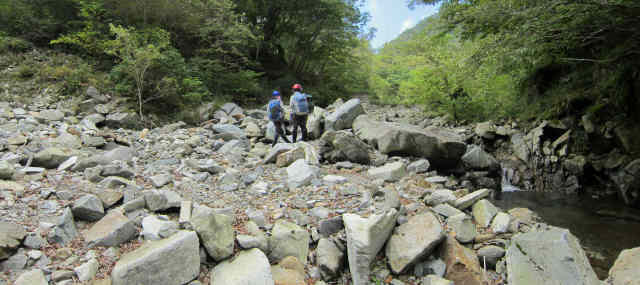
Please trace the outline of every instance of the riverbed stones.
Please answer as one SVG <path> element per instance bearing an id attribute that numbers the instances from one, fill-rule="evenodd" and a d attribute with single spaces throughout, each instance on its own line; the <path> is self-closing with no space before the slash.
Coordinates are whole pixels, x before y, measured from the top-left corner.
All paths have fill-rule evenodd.
<path id="1" fill-rule="evenodd" d="M 33 158 L 32 166 L 37 166 L 44 167 L 48 169 L 54 169 L 71 157 L 75 154 L 70 148 L 50 147 L 36 153 Z"/>
<path id="2" fill-rule="evenodd" d="M 381 214 L 375 214 L 367 218 L 363 218 L 355 214 L 344 214 L 343 217 L 347 238 L 347 248 L 349 267 L 354 285 L 362 285 L 369 284 L 370 265 L 374 261 L 377 254 L 380 251 L 390 235 L 396 223 L 398 213 L 395 209 L 391 209 Z"/>
<path id="3" fill-rule="evenodd" d="M 100 219 L 104 216 L 104 208 L 101 199 L 96 196 L 92 194 L 86 194 L 76 201 L 73 205 L 72 211 L 75 218 L 82 220 L 89 221 L 96 221 Z"/>
<path id="4" fill-rule="evenodd" d="M 500 165 L 498 161 L 490 154 L 485 151 L 479 146 L 470 146 L 467 151 L 462 157 L 461 159 L 463 163 L 467 169 L 478 170 L 492 170 L 499 169 Z"/>
<path id="5" fill-rule="evenodd" d="M 488 227 L 494 217 L 498 213 L 498 209 L 490 201 L 483 199 L 473 204 L 472 209 L 473 217 L 478 225 L 484 228 Z"/>
<path id="6" fill-rule="evenodd" d="M 581 284 L 590 285 L 601 284 L 590 264 L 588 259 L 577 238 L 565 229 L 554 227 L 549 227 L 543 229 L 531 231 L 517 235 L 513 238 L 506 254 L 508 282 L 510 284 Z"/>
<path id="7" fill-rule="evenodd" d="M 475 225 L 472 220 L 468 215 L 464 214 L 459 214 L 448 218 L 447 225 L 454 234 L 457 240 L 462 243 L 468 243 L 474 240 L 474 239 L 478 233 Z"/>
<path id="8" fill-rule="evenodd" d="M 159 216 L 151 215 L 142 219 L 142 227 L 143 229 L 140 235 L 146 240 L 159 240 L 170 236 L 178 231 L 179 226 L 177 222 L 171 221 L 165 216 Z"/>
<path id="9" fill-rule="evenodd" d="M 470 207 L 478 201 L 485 198 L 489 196 L 489 195 L 491 191 L 492 190 L 484 188 L 486 189 L 480 189 L 466 195 L 462 197 L 457 199 L 454 204 L 455 207 L 461 210 L 463 210 L 469 207 Z"/>
<path id="10" fill-rule="evenodd" d="M 227 258 L 233 254 L 234 242 L 234 232 L 232 226 L 233 220 L 231 217 L 221 214 L 217 214 L 211 209 L 203 206 L 194 209 L 191 222 L 199 236 L 201 241 L 207 252 L 214 260 L 221 261 Z"/>
<path id="11" fill-rule="evenodd" d="M 95 258 L 91 258 L 89 261 L 73 269 L 80 282 L 87 282 L 95 277 L 98 271 L 99 267 L 99 263 Z"/>
<path id="12" fill-rule="evenodd" d="M 505 255 L 505 250 L 501 247 L 493 245 L 489 245 L 478 249 L 477 253 L 479 258 L 480 264 L 482 265 L 486 263 L 488 268 L 495 268 L 497 261 Z"/>
<path id="13" fill-rule="evenodd" d="M 383 166 L 375 168 L 368 170 L 368 175 L 375 179 L 382 179 L 386 181 L 398 181 L 407 174 L 405 166 L 403 162 L 394 162 L 386 164 Z"/>
<path id="14" fill-rule="evenodd" d="M 255 248 L 248 250 L 240 251 L 235 258 L 225 260 L 217 265 L 211 270 L 210 285 L 226 285 L 233 284 L 256 285 L 275 285 L 272 275 L 269 261 L 263 252 Z"/>
<path id="15" fill-rule="evenodd" d="M 274 282 L 278 285 L 306 285 L 305 277 L 306 277 L 304 266 L 297 258 L 292 256 L 288 256 L 281 261 L 278 265 L 271 266 L 271 271 Z"/>
<path id="16" fill-rule="evenodd" d="M 110 247 L 111 246 L 117 246 L 136 237 L 138 232 L 134 222 L 130 220 L 119 211 L 115 210 L 110 212 L 99 221 L 92 226 L 84 235 L 85 241 L 88 243 L 89 247 L 100 246 Z"/>
<path id="17" fill-rule="evenodd" d="M 113 269 L 112 276 L 112 285 L 139 284 L 164 284 L 169 285 L 180 284 L 184 284 L 196 278 L 200 271 L 199 241 L 196 233 L 192 231 L 181 231 L 164 240 L 146 242 L 142 247 L 122 256 Z"/>
<path id="18" fill-rule="evenodd" d="M 411 163 L 406 167 L 409 172 L 418 173 L 418 174 L 427 172 L 430 168 L 430 164 L 428 160 L 426 159 L 420 159 Z"/>
<path id="19" fill-rule="evenodd" d="M 426 212 L 421 214 L 410 217 L 406 223 L 396 227 L 386 246 L 386 254 L 390 267 L 395 274 L 399 274 L 405 271 L 408 267 L 429 254 L 438 246 L 445 236 L 440 222 L 432 212 Z"/>
<path id="20" fill-rule="evenodd" d="M 278 262 L 288 256 L 294 256 L 301 262 L 306 263 L 309 248 L 310 236 L 308 232 L 304 229 L 295 224 L 282 220 L 278 220 L 275 224 L 270 237 L 269 242 L 270 251 L 269 255 L 269 259 L 274 262 Z"/>
<path id="21" fill-rule="evenodd" d="M 453 216 L 460 214 L 464 214 L 464 213 L 456 208 L 455 208 L 448 204 L 439 204 L 434 207 L 431 209 L 435 212 L 447 218 Z"/>
<path id="22" fill-rule="evenodd" d="M 321 150 L 321 154 L 324 159 L 330 162 L 334 162 L 347 161 L 364 164 L 370 164 L 370 158 L 367 150 L 368 146 L 352 133 L 347 131 L 328 131 L 320 138 L 324 146 Z"/>
<path id="23" fill-rule="evenodd" d="M 479 263 L 476 253 L 472 250 L 461 245 L 456 239 L 454 235 L 449 234 L 445 240 L 441 249 L 441 253 L 446 265 L 446 271 L 445 278 L 452 281 L 456 284 L 473 285 L 485 285 L 482 269 Z M 508 283 L 511 284 L 545 284 L 543 283 Z"/>
<path id="24" fill-rule="evenodd" d="M 635 285 L 640 284 L 640 271 L 637 269 L 640 268 L 640 247 L 635 248 L 623 250 L 619 255 L 611 269 L 609 271 L 609 276 L 607 280 L 607 284 L 616 285 Z"/>
<path id="25" fill-rule="evenodd" d="M 3 222 L 0 221 L 0 260 L 6 259 L 10 257 L 13 252 L 17 249 L 22 242 L 26 235 L 26 231 L 24 230 L 23 226 L 13 223 Z"/>
<path id="26" fill-rule="evenodd" d="M 326 117 L 325 122 L 325 128 L 328 130 L 340 130 L 347 129 L 351 128 L 354 121 L 358 116 L 365 113 L 359 99 L 355 98 L 346 102 L 340 106 L 333 112 Z"/>

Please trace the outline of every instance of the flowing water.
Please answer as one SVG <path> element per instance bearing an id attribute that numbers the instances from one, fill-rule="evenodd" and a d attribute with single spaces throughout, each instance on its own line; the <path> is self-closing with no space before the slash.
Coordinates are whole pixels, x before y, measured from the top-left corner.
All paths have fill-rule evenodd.
<path id="1" fill-rule="evenodd" d="M 509 171 L 507 169 L 503 174 L 503 191 L 501 199 L 492 202 L 504 210 L 520 207 L 529 208 L 540 216 L 547 224 L 569 229 L 578 238 L 585 249 L 596 272 L 601 279 L 606 278 L 609 270 L 620 252 L 624 249 L 640 247 L 640 211 L 622 206 L 622 202 L 615 199 L 594 199 L 585 195 L 574 195 L 570 196 L 526 191 L 521 191 L 510 183 Z"/>

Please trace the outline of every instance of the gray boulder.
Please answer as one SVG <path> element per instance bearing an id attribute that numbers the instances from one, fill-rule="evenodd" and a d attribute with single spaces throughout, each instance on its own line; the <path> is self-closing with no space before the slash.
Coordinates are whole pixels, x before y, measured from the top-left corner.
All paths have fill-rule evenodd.
<path id="1" fill-rule="evenodd" d="M 451 206 L 448 204 L 439 204 L 434 207 L 431 209 L 435 212 L 447 218 L 453 216 L 460 214 L 464 214 L 464 213 L 456 208 Z"/>
<path id="2" fill-rule="evenodd" d="M 365 115 L 361 115 L 353 122 L 353 128 L 355 132 L 359 137 L 380 150 L 384 154 L 397 154 L 421 157 L 428 159 L 433 167 L 440 168 L 450 168 L 455 167 L 466 150 L 466 146 L 459 135 L 444 129 L 435 127 L 431 127 L 424 129 L 414 126 L 405 124 L 381 122 L 375 121 Z"/>
<path id="3" fill-rule="evenodd" d="M 203 172 L 207 172 L 212 174 L 216 174 L 222 172 L 224 172 L 225 168 L 219 165 L 215 160 L 211 159 L 203 159 L 201 160 L 188 160 L 186 161 L 186 165 L 198 171 Z"/>
<path id="4" fill-rule="evenodd" d="M 328 114 L 327 111 L 320 107 L 316 106 L 314 109 L 313 113 L 310 114 L 307 122 L 308 132 L 311 138 L 315 138 L 316 139 L 320 138 L 323 134 L 325 127 L 325 118 Z"/>
<path id="5" fill-rule="evenodd" d="M 71 157 L 76 153 L 70 148 L 66 148 L 50 147 L 38 152 L 34 156 L 32 164 L 34 166 L 44 167 L 50 169 L 54 169 Z"/>
<path id="6" fill-rule="evenodd" d="M 483 123 L 478 123 L 474 129 L 475 134 L 483 138 L 487 139 L 492 140 L 495 138 L 496 134 L 496 128 L 493 124 L 492 122 L 481 122 Z"/>
<path id="7" fill-rule="evenodd" d="M 544 229 L 531 231 L 517 235 L 513 238 L 506 254 L 508 282 L 510 284 L 549 284 L 553 285 L 570 284 L 601 285 L 586 255 L 579 243 L 578 239 L 567 230 L 554 227 Z"/>
<path id="8" fill-rule="evenodd" d="M 511 220 L 511 216 L 509 214 L 502 212 L 496 214 L 491 225 L 492 232 L 498 234 L 502 233 L 506 233 L 508 231 Z"/>
<path id="9" fill-rule="evenodd" d="M 436 248 L 445 237 L 440 221 L 430 212 L 426 212 L 409 218 L 408 222 L 399 226 L 395 229 L 386 246 L 386 254 L 390 267 L 395 274 L 399 274 L 405 271 L 411 265 L 428 255 Z"/>
<path id="10" fill-rule="evenodd" d="M 166 216 L 159 216 L 151 215 L 142 219 L 142 231 L 140 235 L 146 240 L 158 240 L 166 238 L 174 234 L 178 231 L 179 227 L 178 223 L 174 221 L 170 221 Z"/>
<path id="11" fill-rule="evenodd" d="M 452 204 L 456 201 L 456 197 L 453 192 L 453 191 L 446 189 L 440 189 L 433 192 L 428 196 L 424 200 L 426 204 L 432 206 L 436 206 L 442 204 Z"/>
<path id="12" fill-rule="evenodd" d="M 346 131 L 330 131 L 321 136 L 321 140 L 324 145 L 321 150 L 321 154 L 324 160 L 331 162 L 349 161 L 362 164 L 370 164 L 370 158 L 367 150 L 368 146 L 353 134 Z"/>
<path id="13" fill-rule="evenodd" d="M 398 181 L 407 174 L 405 166 L 403 162 L 394 162 L 386 164 L 383 166 L 371 169 L 368 170 L 368 175 L 376 179 L 382 179 L 386 181 Z"/>
<path id="14" fill-rule="evenodd" d="M 119 211 L 115 210 L 110 212 L 99 221 L 92 226 L 84 235 L 85 241 L 88 243 L 89 247 L 100 246 L 109 247 L 116 246 L 133 239 L 138 235 L 138 231 L 134 222 L 130 220 Z"/>
<path id="15" fill-rule="evenodd" d="M 23 226 L 13 223 L 5 222 L 0 221 L 0 260 L 6 259 L 10 257 L 13 252 L 19 247 L 26 235 L 26 231 L 24 230 Z"/>
<path id="16" fill-rule="evenodd" d="M 343 217 L 347 238 L 347 248 L 349 267 L 354 285 L 362 285 L 369 284 L 370 265 L 375 259 L 378 253 L 382 248 L 389 237 L 396 223 L 398 213 L 395 209 L 391 209 L 381 214 L 375 214 L 367 218 L 363 218 L 358 215 L 352 214 L 344 214 Z"/>
<path id="17" fill-rule="evenodd" d="M 290 144 L 282 143 L 278 143 L 275 147 L 271 148 L 271 149 L 264 159 L 264 163 L 275 163 L 277 159 L 277 157 L 281 154 L 294 149 L 294 145 Z"/>
<path id="18" fill-rule="evenodd" d="M 234 244 L 234 233 L 232 225 L 233 219 L 227 215 L 217 214 L 212 209 L 202 206 L 194 209 L 191 222 L 199 236 L 201 241 L 207 252 L 214 260 L 221 261 L 227 258 L 233 254 Z"/>
<path id="19" fill-rule="evenodd" d="M 308 232 L 304 229 L 295 224 L 282 220 L 277 220 L 271 234 L 269 241 L 270 250 L 269 259 L 274 262 L 278 262 L 288 256 L 294 256 L 305 265 L 309 249 L 310 236 Z"/>
<path id="20" fill-rule="evenodd" d="M 472 220 L 468 215 L 464 214 L 460 214 L 448 218 L 447 223 L 448 227 L 455 233 L 455 237 L 459 242 L 464 243 L 468 243 L 474 240 L 474 239 L 478 234 L 476 227 Z"/>
<path id="21" fill-rule="evenodd" d="M 617 186 L 618 190 L 618 196 L 620 196 L 627 205 L 634 206 L 640 206 L 640 159 L 637 159 L 628 164 L 625 168 L 617 172 L 613 177 L 613 179 Z"/>
<path id="22" fill-rule="evenodd" d="M 34 118 L 43 123 L 46 122 L 56 121 L 60 121 L 64 119 L 64 114 L 62 111 L 55 109 L 47 109 L 34 114 Z"/>
<path id="23" fill-rule="evenodd" d="M 635 247 L 637 248 L 623 250 L 619 255 L 614 264 L 609 271 L 609 276 L 607 280 L 607 284 L 616 285 L 623 285 L 640 284 L 640 271 L 636 269 L 638 269 L 640 265 L 640 247 Z"/>
<path id="24" fill-rule="evenodd" d="M 468 151 L 462 156 L 462 161 L 467 169 L 478 170 L 491 170 L 500 169 L 500 165 L 498 161 L 490 154 L 485 151 L 480 147 L 473 145 L 468 147 Z"/>
<path id="25" fill-rule="evenodd" d="M 46 279 L 44 273 L 41 269 L 34 269 L 29 271 L 28 271 L 21 274 L 15 282 L 14 284 L 17 285 L 47 285 L 49 284 Z"/>
<path id="26" fill-rule="evenodd" d="M 492 245 L 479 248 L 477 252 L 481 266 L 485 264 L 490 268 L 495 268 L 497 261 L 505 255 L 505 250 L 500 247 Z"/>
<path id="27" fill-rule="evenodd" d="M 485 199 L 482 199 L 474 204 L 472 208 L 473 217 L 478 225 L 484 228 L 488 227 L 494 217 L 498 213 L 498 209 L 492 203 Z"/>
<path id="28" fill-rule="evenodd" d="M 327 116 L 325 122 L 327 130 L 340 130 L 347 129 L 351 128 L 354 121 L 357 117 L 365 113 L 359 99 L 355 98 L 348 101 L 337 108 L 334 112 Z"/>
<path id="29" fill-rule="evenodd" d="M 246 134 L 245 131 L 238 127 L 234 125 L 230 124 L 215 124 L 217 125 L 212 125 L 211 128 L 216 134 L 230 135 L 236 138 L 237 139 L 241 139 L 246 138 Z"/>
<path id="30" fill-rule="evenodd" d="M 136 129 L 140 127 L 140 120 L 139 116 L 134 113 L 125 113 L 122 112 L 118 113 L 114 113 L 107 115 L 104 122 L 107 127 L 114 129 L 124 128 L 125 129 Z"/>
<path id="31" fill-rule="evenodd" d="M 76 201 L 72 207 L 72 211 L 75 218 L 87 221 L 96 221 L 102 218 L 105 214 L 103 204 L 100 198 L 94 195 L 90 194 L 86 194 Z"/>
<path id="32" fill-rule="evenodd" d="M 307 164 L 304 159 L 299 159 L 292 164 L 286 168 L 287 174 L 287 184 L 290 189 L 294 189 L 305 185 L 311 182 L 311 180 L 318 177 L 319 173 L 318 167 Z"/>
<path id="33" fill-rule="evenodd" d="M 12 179 L 15 172 L 15 168 L 9 162 L 2 160 L 4 161 L 0 161 L 0 179 L 9 180 L 11 180 Z"/>
<path id="34" fill-rule="evenodd" d="M 62 216 L 58 217 L 58 220 L 52 231 L 49 234 L 48 238 L 50 242 L 57 243 L 63 245 L 65 245 L 70 242 L 78 236 L 78 232 L 76 226 L 74 222 L 74 218 L 71 209 L 67 207 L 63 212 Z"/>
<path id="35" fill-rule="evenodd" d="M 344 253 L 342 249 L 340 249 L 345 247 L 339 248 L 334 241 L 326 238 L 319 239 L 318 245 L 316 250 L 317 258 L 317 263 L 319 267 L 322 278 L 327 281 L 339 276 L 340 272 L 344 265 Z"/>
<path id="36" fill-rule="evenodd" d="M 426 159 L 420 159 L 411 163 L 407 166 L 407 170 L 410 172 L 417 173 L 424 173 L 428 171 L 430 167 L 430 162 Z"/>
<path id="37" fill-rule="evenodd" d="M 191 231 L 181 231 L 164 240 L 147 242 L 141 247 L 133 251 L 122 256 L 113 269 L 111 276 L 113 285 L 139 284 L 150 284 L 167 285 L 184 284 L 196 278 L 200 271 L 199 241 L 196 233 Z"/>
<path id="38" fill-rule="evenodd" d="M 215 266 L 211 271 L 211 280 L 210 285 L 231 285 L 235 284 L 250 285 L 274 285 L 274 281 L 272 275 L 269 261 L 263 252 L 256 248 L 248 250 L 242 251 L 234 258 L 226 260 Z"/>

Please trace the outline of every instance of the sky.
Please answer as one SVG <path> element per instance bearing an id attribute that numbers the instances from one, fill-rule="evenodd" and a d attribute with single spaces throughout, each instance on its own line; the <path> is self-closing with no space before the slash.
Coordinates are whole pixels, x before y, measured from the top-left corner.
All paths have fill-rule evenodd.
<path id="1" fill-rule="evenodd" d="M 378 29 L 372 42 L 372 47 L 377 48 L 382 46 L 387 42 L 392 40 L 405 30 L 414 26 L 424 18 L 432 15 L 437 12 L 438 6 L 428 5 L 418 5 L 411 11 L 404 0 L 368 0 L 364 8 L 371 16 L 369 26 Z"/>

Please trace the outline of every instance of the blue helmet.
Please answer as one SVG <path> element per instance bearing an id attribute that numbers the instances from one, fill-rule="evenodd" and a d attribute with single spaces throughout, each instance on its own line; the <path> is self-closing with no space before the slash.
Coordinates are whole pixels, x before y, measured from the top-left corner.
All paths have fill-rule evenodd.
<path id="1" fill-rule="evenodd" d="M 280 96 L 280 93 L 277 91 L 273 91 L 272 96 L 276 97 L 274 96 Z"/>

